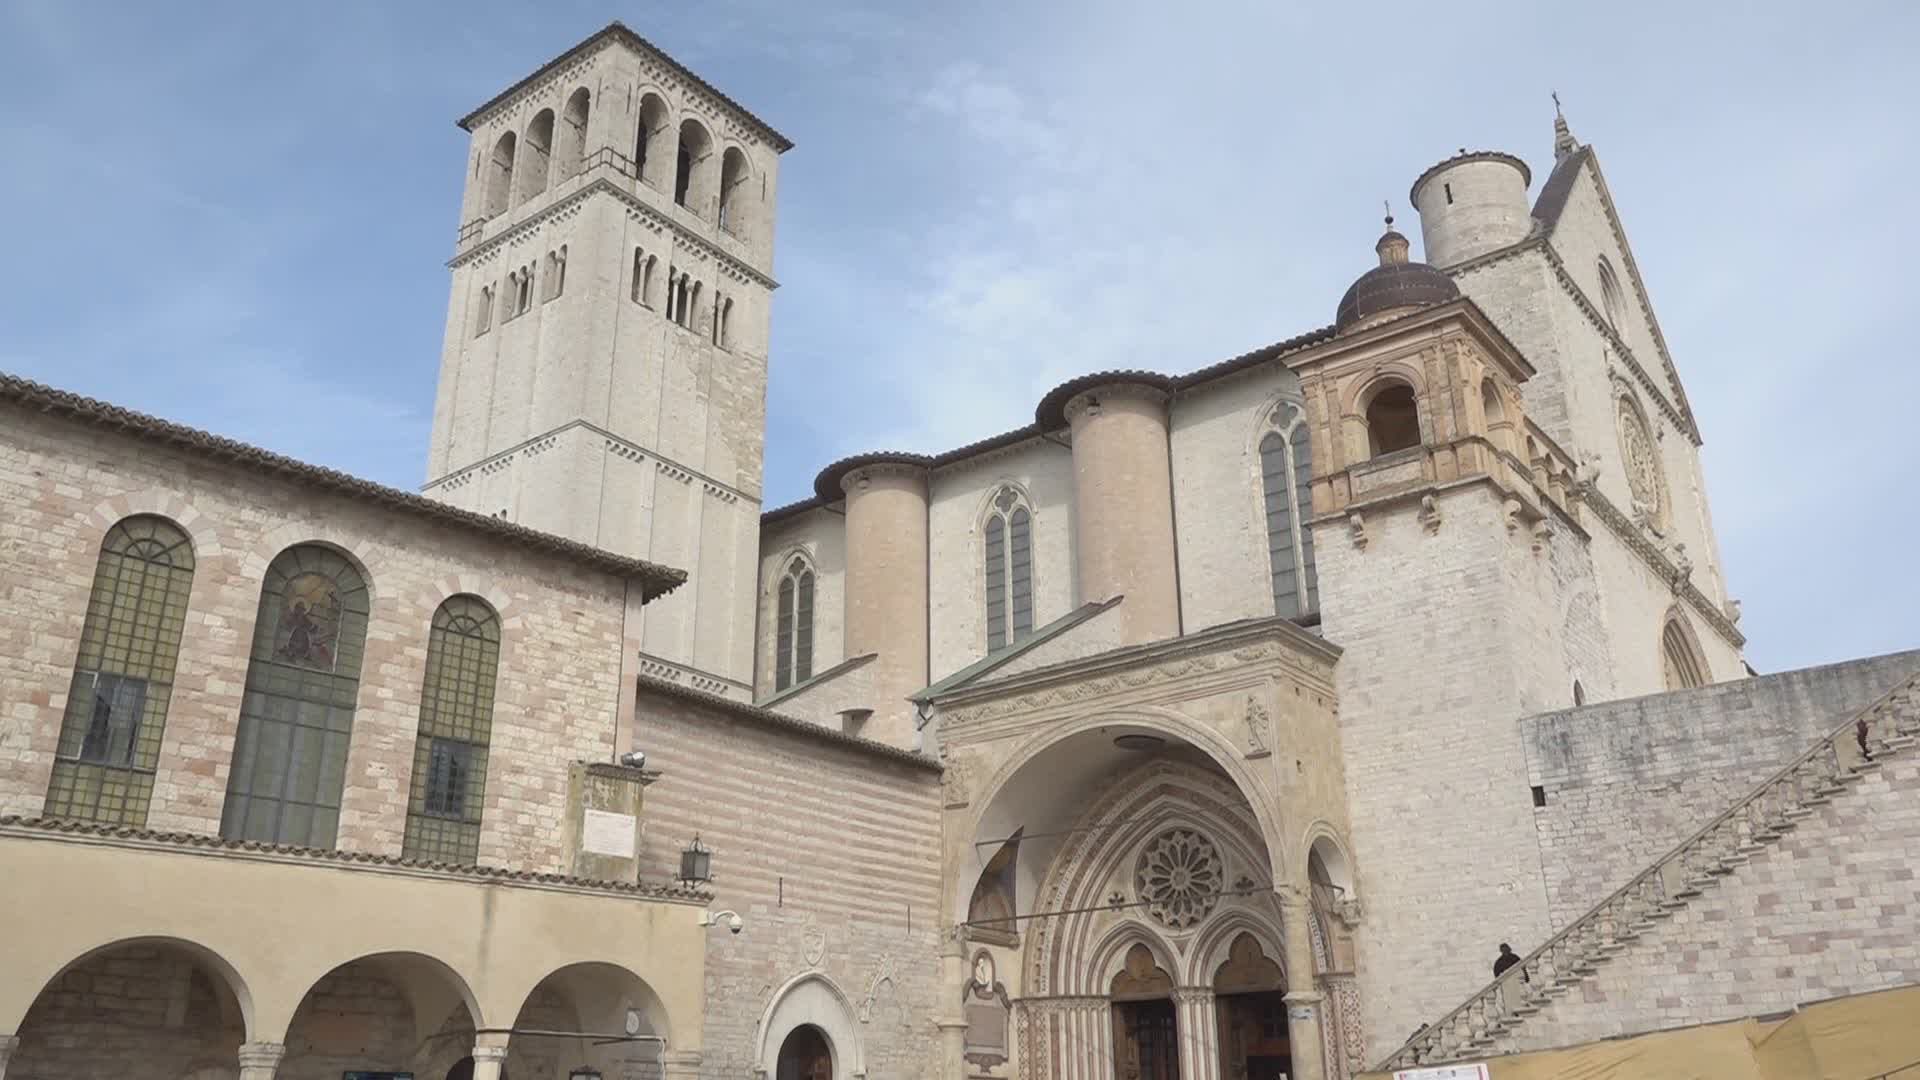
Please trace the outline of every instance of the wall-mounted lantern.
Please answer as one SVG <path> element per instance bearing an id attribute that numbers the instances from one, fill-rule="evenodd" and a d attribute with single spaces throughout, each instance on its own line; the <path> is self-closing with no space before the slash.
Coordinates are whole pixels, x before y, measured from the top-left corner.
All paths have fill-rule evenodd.
<path id="1" fill-rule="evenodd" d="M 705 884 L 711 881 L 711 850 L 702 844 L 697 833 L 692 842 L 681 854 L 680 880 L 687 885 Z"/>

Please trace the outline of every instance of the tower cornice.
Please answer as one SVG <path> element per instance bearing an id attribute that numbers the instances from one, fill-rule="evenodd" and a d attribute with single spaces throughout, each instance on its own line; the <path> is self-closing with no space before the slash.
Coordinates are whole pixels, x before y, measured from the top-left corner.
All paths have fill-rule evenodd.
<path id="1" fill-rule="evenodd" d="M 537 227 L 583 203 L 597 192 L 606 192 L 653 224 L 672 232 L 676 240 L 770 291 L 778 288 L 777 281 L 666 214 L 624 191 L 605 176 L 595 176 L 573 193 L 550 204 L 504 231 L 481 241 L 458 253 L 445 264 L 450 269 L 458 269 L 534 231 Z M 611 164 L 597 163 L 588 169 L 612 169 Z"/>
<path id="2" fill-rule="evenodd" d="M 648 40 L 616 20 L 540 67 L 457 121 L 458 126 L 470 132 L 516 107 L 537 88 L 544 90 L 550 76 L 576 62 L 591 57 L 617 40 L 644 58 L 653 60 L 674 77 L 685 81 L 687 89 L 708 99 L 706 105 L 715 111 L 736 117 L 781 153 L 793 147 L 792 142 L 739 103 L 717 89 Z"/>

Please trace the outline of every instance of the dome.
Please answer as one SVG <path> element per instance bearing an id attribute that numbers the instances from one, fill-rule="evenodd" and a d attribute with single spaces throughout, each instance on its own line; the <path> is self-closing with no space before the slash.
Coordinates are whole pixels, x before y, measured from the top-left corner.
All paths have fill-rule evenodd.
<path id="1" fill-rule="evenodd" d="M 1406 237 L 1392 229 L 1392 219 L 1390 215 L 1386 220 L 1388 228 L 1375 246 L 1381 263 L 1358 278 L 1341 298 L 1336 312 L 1335 331 L 1342 332 L 1377 315 L 1397 309 L 1430 306 L 1459 298 L 1459 288 L 1447 274 L 1427 264 L 1408 261 L 1409 242 Z"/>

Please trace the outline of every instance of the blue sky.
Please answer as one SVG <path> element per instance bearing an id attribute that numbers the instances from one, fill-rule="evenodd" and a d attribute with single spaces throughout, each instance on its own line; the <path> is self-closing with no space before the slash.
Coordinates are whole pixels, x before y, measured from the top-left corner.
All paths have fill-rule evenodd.
<path id="1" fill-rule="evenodd" d="M 624 20 L 795 139 L 781 172 L 770 390 L 768 505 L 802 496 L 821 463 L 877 446 L 940 449 L 1024 423 L 1044 389 L 1086 369 L 1137 366 L 1178 372 L 1328 323 L 1343 287 L 1370 264 L 1382 198 L 1399 205 L 1419 171 L 1462 146 L 1518 152 L 1543 176 L 1550 161 L 1551 89 L 1559 89 L 1576 135 L 1597 147 L 1703 430 L 1714 514 L 1754 665 L 1773 670 L 1920 645 L 1913 401 L 1920 400 L 1920 363 L 1904 324 L 1915 307 L 1913 177 L 1920 166 L 1920 5 L 1767 5 L 1728 19 L 1710 5 L 1144 3 L 1127 0 L 948 4 L 494 2 L 276 4 L 0 0 L 0 196 L 15 214 L 0 275 L 0 367 L 406 488 L 421 482 L 466 142 L 453 120 L 613 17 Z"/>

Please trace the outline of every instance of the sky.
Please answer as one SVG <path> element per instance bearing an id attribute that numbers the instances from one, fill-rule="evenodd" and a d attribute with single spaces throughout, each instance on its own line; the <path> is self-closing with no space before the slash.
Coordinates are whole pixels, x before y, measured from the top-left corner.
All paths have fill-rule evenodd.
<path id="1" fill-rule="evenodd" d="M 1597 4 L 1088 2 L 928 4 L 763 0 L 668 4 L 579 0 L 286 4 L 0 0 L 0 204 L 15 207 L 0 271 L 0 368 L 410 490 L 423 475 L 467 141 L 454 120 L 612 19 L 621 19 L 793 139 L 780 170 L 765 504 L 803 497 L 823 463 L 862 449 L 943 450 L 1026 423 L 1044 390 L 1083 371 L 1131 366 L 1178 373 L 1330 323 L 1339 293 L 1372 263 L 1383 199 L 1416 236 L 1405 192 L 1423 168 L 1463 147 L 1509 150 L 1547 173 L 1555 90 L 1577 137 L 1596 147 L 1702 432 L 1712 509 L 1751 664 L 1765 672 L 1920 646 L 1916 426 L 1920 363 L 1905 324 L 1916 307 L 1914 176 L 1920 172 L 1920 4 L 1788 5 Z"/>

